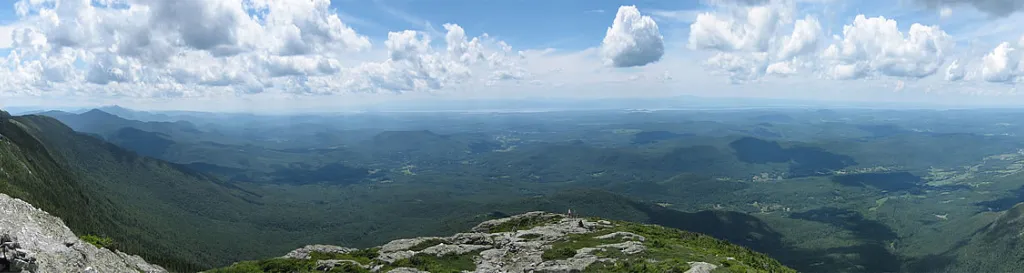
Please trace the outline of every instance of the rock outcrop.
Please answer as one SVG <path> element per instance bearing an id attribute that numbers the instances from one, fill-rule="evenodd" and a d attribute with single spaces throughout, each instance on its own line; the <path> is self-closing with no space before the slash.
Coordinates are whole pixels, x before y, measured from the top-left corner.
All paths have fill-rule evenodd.
<path id="1" fill-rule="evenodd" d="M 238 262 L 227 270 L 219 269 L 211 272 L 234 272 L 243 268 L 251 270 L 265 264 L 277 266 L 273 270 L 281 270 L 280 264 L 293 264 L 292 271 L 315 270 L 323 271 L 346 267 L 342 272 L 376 272 L 399 273 L 446 272 L 509 273 L 546 272 L 672 272 L 705 273 L 723 266 L 738 272 L 795 272 L 768 257 L 708 236 L 657 226 L 595 219 L 571 218 L 566 215 L 542 212 L 532 212 L 505 218 L 486 221 L 466 232 L 446 237 L 424 237 L 394 240 L 379 247 L 361 250 L 327 245 L 312 245 L 297 249 L 276 260 Z"/>
<path id="2" fill-rule="evenodd" d="M 96 247 L 78 238 L 60 219 L 32 206 L 28 203 L 0 193 L 0 234 L 4 252 L 0 256 L 0 266 L 9 266 L 0 272 L 142 272 L 150 273 L 167 272 L 164 268 L 148 263 L 138 256 Z"/>

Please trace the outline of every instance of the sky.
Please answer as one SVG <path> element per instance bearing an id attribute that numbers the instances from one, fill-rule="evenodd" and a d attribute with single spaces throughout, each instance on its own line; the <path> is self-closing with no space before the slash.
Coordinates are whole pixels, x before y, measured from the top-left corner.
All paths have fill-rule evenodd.
<path id="1" fill-rule="evenodd" d="M 436 100 L 665 97 L 682 96 L 772 98 L 835 101 L 931 103 L 965 106 L 1024 106 L 1017 90 L 1024 78 L 1024 0 L 692 0 L 666 1 L 550 0 L 20 0 L 0 4 L 0 107 L 110 105 L 159 110 L 199 110 L 344 109 L 387 102 L 430 103 Z"/>

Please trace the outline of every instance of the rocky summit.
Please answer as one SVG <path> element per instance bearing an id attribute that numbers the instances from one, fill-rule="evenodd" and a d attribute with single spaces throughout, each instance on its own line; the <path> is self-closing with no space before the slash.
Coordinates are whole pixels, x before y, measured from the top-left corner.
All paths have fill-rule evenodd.
<path id="1" fill-rule="evenodd" d="M 150 264 L 139 257 L 114 250 L 99 248 L 78 238 L 65 224 L 62 220 L 19 199 L 12 198 L 5 194 L 0 194 L 0 272 L 88 272 L 92 273 L 111 272 L 139 272 L 154 273 L 167 272 L 163 267 Z"/>
<path id="2" fill-rule="evenodd" d="M 362 249 L 325 245 L 311 245 L 289 252 L 286 256 L 258 261 L 239 262 L 228 267 L 207 271 L 211 273 L 236 272 L 386 272 L 393 273 L 426 272 L 518 272 L 710 272 L 717 269 L 726 269 L 732 272 L 794 272 L 773 259 L 745 248 L 701 234 L 657 226 L 592 218 L 574 218 L 566 215 L 543 212 L 530 212 L 505 218 L 485 221 L 468 232 L 446 237 L 424 237 L 395 240 L 378 247 Z"/>

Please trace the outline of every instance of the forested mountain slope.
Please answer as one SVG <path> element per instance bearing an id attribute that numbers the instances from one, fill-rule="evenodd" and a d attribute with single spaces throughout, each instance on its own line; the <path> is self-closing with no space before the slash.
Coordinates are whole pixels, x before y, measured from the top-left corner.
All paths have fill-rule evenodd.
<path id="1" fill-rule="evenodd" d="M 5 114 L 0 123 L 0 149 L 4 183 L 0 183 L 0 192 L 25 200 L 64 219 L 78 235 L 93 234 L 112 239 L 117 249 L 140 255 L 150 261 L 178 271 L 195 271 L 240 260 L 264 257 L 274 251 L 292 247 L 298 238 L 341 238 L 348 242 L 360 233 L 377 234 L 369 242 L 379 242 L 402 234 L 427 235 L 463 230 L 481 221 L 508 214 L 536 210 L 559 211 L 572 207 L 594 216 L 660 224 L 706 232 L 721 238 L 747 238 L 743 233 L 725 233 L 716 227 L 727 222 L 718 216 L 673 212 L 655 205 L 636 202 L 621 196 L 597 190 L 575 190 L 549 195 L 491 203 L 478 203 L 454 200 L 415 206 L 390 206 L 377 208 L 373 211 L 358 209 L 348 212 L 353 222 L 369 217 L 360 213 L 385 213 L 391 216 L 361 224 L 367 228 L 323 230 L 324 225 L 288 226 L 277 224 L 272 220 L 308 222 L 322 214 L 311 210 L 308 215 L 290 215 L 290 209 L 266 210 L 260 196 L 181 166 L 138 155 L 92 136 L 76 132 L 52 118 L 41 116 L 12 117 Z M 441 217 L 447 221 L 422 222 L 415 217 L 406 218 L 402 215 L 421 215 L 432 208 L 444 208 L 442 213 L 432 213 L 429 217 Z M 384 221 L 392 225 L 378 227 Z M 337 243 L 335 239 L 322 243 Z"/>
<path id="2" fill-rule="evenodd" d="M 244 218 L 253 205 L 244 199 L 251 194 L 180 166 L 141 156 L 95 138 L 74 131 L 52 118 L 40 116 L 11 117 L 7 114 L 0 121 L 0 134 L 5 135 L 0 147 L 5 183 L 0 184 L 0 191 L 25 200 L 66 220 L 76 233 L 111 237 L 118 248 L 131 253 L 137 253 L 156 263 L 183 270 L 208 268 L 237 257 L 248 257 L 258 253 L 263 242 L 233 240 L 240 235 L 256 236 L 262 229 L 246 222 Z"/>

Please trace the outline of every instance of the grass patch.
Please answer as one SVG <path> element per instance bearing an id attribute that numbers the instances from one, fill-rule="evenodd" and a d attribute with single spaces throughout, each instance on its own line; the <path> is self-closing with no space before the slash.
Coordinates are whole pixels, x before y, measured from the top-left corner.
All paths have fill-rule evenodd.
<path id="1" fill-rule="evenodd" d="M 606 230 L 593 233 L 583 234 L 575 234 L 569 235 L 566 239 L 553 243 L 551 248 L 542 252 L 542 259 L 546 261 L 549 260 L 560 260 L 569 258 L 574 256 L 579 249 L 590 247 L 596 247 L 605 244 L 611 244 L 621 242 L 621 240 L 617 238 L 607 239 L 597 239 L 595 237 L 611 233 L 610 231 Z"/>
<path id="2" fill-rule="evenodd" d="M 595 273 L 599 272 L 604 273 L 616 272 L 643 273 L 683 273 L 690 269 L 689 263 L 679 260 L 672 260 L 653 263 L 640 259 L 627 259 L 614 262 L 600 262 L 592 264 L 583 270 L 583 272 L 590 273 Z"/>
<path id="3" fill-rule="evenodd" d="M 544 251 L 542 254 L 542 259 L 546 261 L 549 260 L 558 260 L 567 259 L 573 257 L 578 249 L 574 249 L 570 247 L 556 247 Z"/>
<path id="4" fill-rule="evenodd" d="M 114 249 L 114 242 L 112 238 L 88 234 L 80 237 L 80 239 L 99 248 Z"/>
<path id="5" fill-rule="evenodd" d="M 372 263 L 374 259 L 379 256 L 378 252 L 379 248 L 368 248 L 354 251 L 347 253 L 333 253 L 311 252 L 309 257 L 313 260 L 350 260 L 358 262 L 364 265 L 368 265 Z"/>
<path id="6" fill-rule="evenodd" d="M 645 252 L 629 255 L 625 254 L 617 249 L 604 249 L 595 251 L 594 254 L 600 257 L 615 258 L 617 262 L 595 263 L 588 267 L 584 272 L 684 272 L 690 269 L 688 262 L 706 262 L 720 265 L 716 272 L 796 272 L 771 258 L 743 247 L 705 235 L 660 226 L 614 221 L 614 226 L 594 233 L 570 235 L 564 240 L 555 243 L 541 255 L 544 260 L 558 260 L 573 257 L 579 249 L 628 241 L 621 238 L 598 239 L 594 237 L 620 231 L 634 233 L 645 237 L 643 244 L 646 248 Z"/>
<path id="7" fill-rule="evenodd" d="M 722 265 L 721 269 L 733 272 L 796 272 L 764 254 L 758 253 L 744 247 L 736 245 L 702 234 L 667 228 L 661 226 L 630 223 L 618 223 L 614 230 L 630 232 L 641 235 L 648 239 L 643 243 L 648 250 L 642 256 L 655 261 L 654 265 L 659 266 L 665 263 L 676 263 L 686 261 L 699 261 Z M 727 256 L 735 259 L 728 261 Z"/>
<path id="8" fill-rule="evenodd" d="M 315 272 L 316 268 L 316 261 L 312 260 L 281 258 L 275 258 L 259 261 L 245 261 L 236 263 L 228 267 L 206 271 L 206 273 L 254 273 L 258 272 L 273 273 L 308 272 Z"/>
<path id="9" fill-rule="evenodd" d="M 245 261 L 236 263 L 228 267 L 205 271 L 205 273 L 303 273 L 324 272 L 317 269 L 317 263 L 315 259 L 306 260 L 304 259 L 274 258 L 260 261 Z M 330 270 L 326 272 L 337 273 L 370 273 L 370 270 L 351 263 L 341 263 Z"/>
<path id="10" fill-rule="evenodd" d="M 525 240 L 531 240 L 536 239 L 541 237 L 541 235 L 540 234 L 532 233 L 527 233 L 529 234 L 524 234 L 518 237 Z"/>
<path id="11" fill-rule="evenodd" d="M 435 238 L 431 238 L 433 239 L 428 239 L 421 242 L 409 248 L 409 250 L 416 251 L 421 251 L 427 248 L 438 245 L 445 242 L 444 240 Z"/>
<path id="12" fill-rule="evenodd" d="M 414 268 L 435 273 L 453 273 L 465 271 L 472 271 L 476 269 L 476 265 L 473 257 L 478 255 L 481 251 L 474 251 L 462 254 L 456 254 L 452 253 L 441 256 L 437 256 L 426 254 L 417 254 L 409 258 L 396 261 L 389 266 L 396 268 L 399 267 L 405 267 Z"/>
<path id="13" fill-rule="evenodd" d="M 489 233 L 507 232 L 530 229 L 538 226 L 552 224 L 559 222 L 563 217 L 559 215 L 547 218 L 535 217 L 527 217 L 516 219 L 512 219 L 489 229 Z"/>

